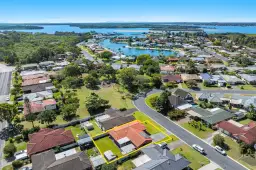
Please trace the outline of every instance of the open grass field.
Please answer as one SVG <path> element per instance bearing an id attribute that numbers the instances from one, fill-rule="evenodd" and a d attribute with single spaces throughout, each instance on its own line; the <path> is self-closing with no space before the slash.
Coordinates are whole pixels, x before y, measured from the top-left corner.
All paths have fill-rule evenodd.
<path id="1" fill-rule="evenodd" d="M 209 164 L 210 162 L 209 160 L 198 152 L 186 145 L 183 145 L 177 148 L 172 151 L 173 154 L 180 154 L 185 157 L 185 158 L 191 162 L 190 166 L 189 167 L 194 170 L 196 170 L 205 165 Z"/>
<path id="2" fill-rule="evenodd" d="M 125 96 L 125 93 L 120 92 L 119 87 L 120 86 L 115 85 L 114 86 L 102 88 L 98 90 L 91 90 L 85 87 L 81 87 L 83 88 L 77 90 L 77 95 L 80 101 L 80 106 L 77 111 L 77 114 L 82 118 L 89 116 L 89 114 L 86 108 L 85 107 L 85 103 L 86 97 L 90 95 L 91 92 L 94 92 L 104 99 L 108 100 L 110 105 L 115 108 L 125 108 L 129 109 L 130 108 L 134 108 L 134 107 L 131 100 Z"/>
<path id="3" fill-rule="evenodd" d="M 229 150 L 227 151 L 226 151 L 228 155 L 234 159 L 239 161 L 240 163 L 244 165 L 250 169 L 255 170 L 256 168 L 256 154 L 254 158 L 249 156 L 242 156 L 240 153 L 239 144 L 235 141 L 233 140 L 229 137 L 225 137 L 225 143 L 229 146 Z"/>
<path id="4" fill-rule="evenodd" d="M 256 86 L 254 85 L 241 85 L 239 86 L 240 90 L 242 86 L 243 88 L 243 90 L 256 90 Z"/>
<path id="5" fill-rule="evenodd" d="M 102 154 L 107 151 L 110 150 L 118 157 L 121 157 L 122 155 L 121 151 L 118 147 L 109 137 L 110 136 L 108 136 L 97 140 L 95 140 L 95 143 Z"/>
<path id="6" fill-rule="evenodd" d="M 187 123 L 185 123 L 181 125 L 183 127 L 197 136 L 203 139 L 208 137 L 210 134 L 214 132 L 213 130 L 204 126 L 201 128 L 204 129 L 199 131 L 198 129 L 197 129 L 193 127 Z"/>

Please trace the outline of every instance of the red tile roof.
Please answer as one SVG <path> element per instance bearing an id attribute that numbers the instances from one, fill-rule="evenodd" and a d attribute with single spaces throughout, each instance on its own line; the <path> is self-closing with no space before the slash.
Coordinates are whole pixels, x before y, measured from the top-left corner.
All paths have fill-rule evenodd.
<path id="1" fill-rule="evenodd" d="M 35 75 L 30 75 L 22 76 L 22 80 L 24 81 L 25 80 L 37 79 L 38 78 L 46 77 L 48 75 L 42 74 L 33 74 Z"/>
<path id="2" fill-rule="evenodd" d="M 49 99 L 41 101 L 30 102 L 30 109 L 31 113 L 38 113 L 44 111 L 46 106 L 51 105 L 56 105 L 56 103 L 55 99 Z M 28 113 L 27 107 L 26 107 L 24 103 L 24 115 L 27 115 Z"/>
<path id="3" fill-rule="evenodd" d="M 113 137 L 114 141 L 115 139 L 116 141 L 125 137 L 128 137 L 131 141 L 137 148 L 140 147 L 145 144 L 152 142 L 152 139 L 141 134 L 146 130 L 146 129 L 144 125 L 138 121 L 134 121 L 132 122 L 115 128 L 109 132 L 109 135 Z"/>
<path id="4" fill-rule="evenodd" d="M 218 124 L 218 127 L 226 131 L 227 131 L 232 134 L 232 136 L 236 137 L 237 138 L 248 144 L 252 144 L 256 142 L 256 122 L 251 122 L 247 125 L 245 125 L 241 127 L 236 126 L 236 125 L 231 123 L 227 121 L 223 121 Z"/>
<path id="5" fill-rule="evenodd" d="M 169 61 L 176 62 L 180 60 L 177 58 L 168 58 L 167 61 Z"/>
<path id="6" fill-rule="evenodd" d="M 162 71 L 174 71 L 175 69 L 175 67 L 170 65 L 165 65 L 167 66 L 161 66 L 160 69 Z"/>
<path id="7" fill-rule="evenodd" d="M 162 80 L 165 82 L 168 82 L 166 81 L 171 82 L 181 82 L 182 80 L 180 75 L 164 75 L 166 76 L 162 76 Z"/>
<path id="8" fill-rule="evenodd" d="M 49 82 L 52 80 L 48 79 L 50 78 L 45 76 L 43 77 L 33 79 L 29 79 L 23 80 L 22 85 L 22 86 L 26 86 L 38 84 L 43 83 Z"/>
<path id="9" fill-rule="evenodd" d="M 46 129 L 41 129 L 40 131 L 29 135 L 29 141 L 27 145 L 27 152 L 30 157 L 33 154 L 42 152 L 48 150 L 57 146 L 61 146 L 69 144 L 74 142 L 75 140 L 72 134 L 71 130 L 59 129 L 55 129 L 44 128 Z"/>

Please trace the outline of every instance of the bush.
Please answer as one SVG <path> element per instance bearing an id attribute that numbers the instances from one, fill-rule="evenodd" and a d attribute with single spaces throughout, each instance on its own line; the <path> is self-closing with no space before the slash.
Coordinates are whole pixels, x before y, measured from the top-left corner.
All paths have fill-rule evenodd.
<path id="1" fill-rule="evenodd" d="M 122 111 L 126 111 L 128 109 L 126 108 L 121 108 L 118 110 Z"/>
<path id="2" fill-rule="evenodd" d="M 34 133 L 34 132 L 38 132 L 40 129 L 40 127 L 38 126 L 33 127 L 35 128 L 27 129 L 23 130 L 22 133 L 24 140 L 28 140 L 28 135 Z"/>
<path id="3" fill-rule="evenodd" d="M 158 96 L 155 96 L 149 99 L 150 104 L 154 107 L 156 106 L 156 103 L 158 99 Z"/>
<path id="4" fill-rule="evenodd" d="M 23 161 L 19 160 L 15 160 L 17 161 L 13 161 L 12 164 L 13 168 L 16 169 L 17 169 L 23 166 Z"/>
<path id="5" fill-rule="evenodd" d="M 23 137 L 22 135 L 17 135 L 19 136 L 14 137 L 14 140 L 18 143 L 20 143 L 22 141 Z"/>
<path id="6" fill-rule="evenodd" d="M 168 115 L 171 120 L 178 120 L 184 118 L 186 116 L 186 112 L 184 111 L 178 110 L 174 110 L 170 112 L 169 111 Z"/>
<path id="7" fill-rule="evenodd" d="M 165 84 L 165 87 L 168 88 L 177 88 L 178 87 L 177 84 L 176 84 L 172 82 L 169 82 Z"/>
<path id="8" fill-rule="evenodd" d="M 8 158 L 12 157 L 17 150 L 16 146 L 12 143 L 7 144 L 4 148 L 4 153 L 7 158 Z"/>

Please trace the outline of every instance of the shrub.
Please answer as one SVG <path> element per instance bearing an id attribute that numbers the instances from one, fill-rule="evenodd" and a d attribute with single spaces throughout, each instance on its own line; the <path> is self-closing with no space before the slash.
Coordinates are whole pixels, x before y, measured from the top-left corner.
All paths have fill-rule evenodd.
<path id="1" fill-rule="evenodd" d="M 128 109 L 126 108 L 121 108 L 118 110 L 122 111 L 126 111 Z"/>
<path id="2" fill-rule="evenodd" d="M 158 99 L 158 96 L 155 96 L 149 99 L 150 104 L 154 107 L 156 106 L 156 103 Z"/>
<path id="3" fill-rule="evenodd" d="M 19 136 L 15 136 L 14 139 L 17 143 L 20 143 L 22 141 L 23 137 L 22 135 L 17 135 Z"/>
<path id="4" fill-rule="evenodd" d="M 178 120 L 185 117 L 186 116 L 186 112 L 184 111 L 178 110 L 174 110 L 170 112 L 169 111 L 168 115 L 171 120 Z"/>
<path id="5" fill-rule="evenodd" d="M 7 158 L 8 158 L 12 157 L 17 150 L 16 146 L 12 143 L 7 144 L 4 148 L 4 153 Z"/>
<path id="6" fill-rule="evenodd" d="M 19 160 L 15 160 L 17 161 L 13 161 L 12 164 L 13 168 L 16 169 L 17 169 L 23 166 L 23 161 Z"/>
<path id="7" fill-rule="evenodd" d="M 178 87 L 177 84 L 176 84 L 172 82 L 169 82 L 165 84 L 165 87 L 170 88 L 174 88 Z"/>

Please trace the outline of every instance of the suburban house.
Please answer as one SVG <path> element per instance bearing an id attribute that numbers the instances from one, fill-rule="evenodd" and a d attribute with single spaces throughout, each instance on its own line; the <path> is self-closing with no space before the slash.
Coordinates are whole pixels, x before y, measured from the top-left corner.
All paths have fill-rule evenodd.
<path id="1" fill-rule="evenodd" d="M 176 108 L 180 110 L 184 110 L 192 107 L 192 105 L 190 104 L 185 100 L 180 97 L 173 95 L 172 95 L 168 97 L 168 99 L 170 103 L 171 107 Z"/>
<path id="2" fill-rule="evenodd" d="M 126 146 L 130 146 L 133 145 L 133 148 L 139 148 L 142 146 L 152 142 L 152 139 L 146 131 L 146 127 L 141 123 L 138 121 L 134 121 L 127 124 L 117 127 L 116 127 L 109 132 L 110 137 L 111 137 L 118 146 L 123 150 L 122 148 Z"/>
<path id="3" fill-rule="evenodd" d="M 162 76 L 162 81 L 165 82 L 182 83 L 180 82 L 182 82 L 181 77 L 180 75 L 164 75 L 166 76 Z"/>
<path id="4" fill-rule="evenodd" d="M 55 155 L 53 150 L 49 150 L 41 153 L 32 155 L 32 166 L 33 170 L 92 170 L 92 166 L 90 161 L 85 152 L 80 152 L 67 156 L 64 157 L 60 159 L 57 159 Z"/>
<path id="5" fill-rule="evenodd" d="M 50 82 L 45 82 L 47 83 L 43 83 L 32 85 L 22 87 L 23 92 L 24 94 L 33 93 L 44 91 L 50 90 L 55 88 L 53 84 Z"/>
<path id="6" fill-rule="evenodd" d="M 200 57 L 192 57 L 191 60 L 196 63 L 201 63 L 202 65 L 205 61 L 205 59 Z"/>
<path id="7" fill-rule="evenodd" d="M 22 65 L 21 68 L 23 71 L 26 70 L 37 70 L 39 67 L 39 65 L 35 63 L 31 63 L 31 64 Z"/>
<path id="8" fill-rule="evenodd" d="M 210 80 L 212 84 L 218 84 L 219 87 L 225 87 L 227 83 L 220 75 L 212 75 Z"/>
<path id="9" fill-rule="evenodd" d="M 133 115 L 134 112 L 138 110 L 134 109 L 130 109 L 123 111 L 118 110 L 114 109 L 111 108 L 111 109 L 106 110 L 103 115 L 96 117 L 95 119 L 99 127 L 104 131 L 111 129 L 117 126 L 124 125 L 122 124 L 128 123 L 135 120 L 134 116 Z"/>
<path id="10" fill-rule="evenodd" d="M 201 73 L 199 77 L 201 78 L 203 82 L 207 82 L 211 83 L 212 76 L 210 74 L 206 73 Z"/>
<path id="11" fill-rule="evenodd" d="M 43 61 L 45 62 L 40 62 L 39 65 L 41 68 L 45 68 L 49 67 L 54 66 L 55 62 L 54 64 L 54 61 Z"/>
<path id="12" fill-rule="evenodd" d="M 24 94 L 23 97 L 24 100 L 26 98 L 29 99 L 29 101 L 41 101 L 45 99 L 49 99 L 53 98 L 53 94 L 51 90 L 46 90 L 48 91 L 43 91 L 35 93 Z"/>
<path id="13" fill-rule="evenodd" d="M 206 92 L 204 93 L 198 93 L 196 96 L 197 99 L 201 101 L 209 102 L 209 103 L 217 105 L 221 105 L 223 103 L 222 96 L 223 98 L 223 94 L 211 93 Z"/>
<path id="14" fill-rule="evenodd" d="M 177 89 L 171 94 L 178 97 L 190 103 L 191 102 L 193 102 L 193 96 L 188 92 L 182 89 L 177 88 L 179 89 Z"/>
<path id="15" fill-rule="evenodd" d="M 225 75 L 221 75 L 222 77 L 228 84 L 233 85 L 240 84 L 244 84 L 244 81 L 239 78 L 235 76 Z"/>
<path id="16" fill-rule="evenodd" d="M 235 139 L 239 141 L 243 141 L 245 143 L 249 145 L 252 145 L 256 143 L 256 122 L 252 121 L 248 124 L 247 125 L 243 125 L 239 123 L 232 120 L 228 121 L 224 121 L 219 123 L 218 126 L 219 130 L 223 133 L 234 138 Z"/>
<path id="17" fill-rule="evenodd" d="M 201 120 L 209 126 L 213 126 L 222 121 L 228 120 L 235 116 L 231 113 L 222 109 L 218 108 L 209 109 L 205 109 L 198 107 L 189 108 L 191 109 L 186 112 L 189 114 L 189 115 L 200 118 Z"/>
<path id="18" fill-rule="evenodd" d="M 175 67 L 170 65 L 161 65 L 160 68 L 162 74 L 174 73 L 173 72 L 175 71 Z"/>
<path id="19" fill-rule="evenodd" d="M 183 82 L 187 82 L 189 80 L 194 80 L 200 82 L 201 80 L 199 76 L 195 74 L 181 74 L 181 80 L 182 78 Z"/>
<path id="20" fill-rule="evenodd" d="M 256 75 L 243 74 L 239 74 L 239 75 L 242 79 L 243 80 L 247 82 L 249 84 L 255 85 L 256 83 Z"/>
<path id="21" fill-rule="evenodd" d="M 29 79 L 23 80 L 22 85 L 22 87 L 27 86 L 34 85 L 38 84 L 51 82 L 51 80 L 48 76 L 44 76 L 42 77 L 35 78 L 33 79 Z"/>
<path id="22" fill-rule="evenodd" d="M 178 154 L 175 155 L 171 153 L 168 149 L 164 148 L 162 148 L 158 145 L 151 145 L 141 150 L 143 154 L 143 155 L 140 156 L 132 161 L 133 163 L 136 167 L 134 170 L 183 170 L 187 169 L 191 162 L 190 162 L 186 159 L 180 155 Z"/>
<path id="23" fill-rule="evenodd" d="M 71 144 L 75 142 L 75 140 L 71 131 L 72 130 L 59 129 L 55 129 L 43 128 L 45 129 L 40 129 L 39 131 L 32 134 L 29 134 L 29 140 L 27 144 L 27 152 L 29 156 L 32 156 L 34 154 L 40 153 L 51 149 L 59 146 L 63 146 Z"/>
<path id="24" fill-rule="evenodd" d="M 170 63 L 177 63 L 179 60 L 179 58 L 169 58 L 166 60 Z"/>
<path id="25" fill-rule="evenodd" d="M 31 114 L 38 113 L 48 110 L 55 110 L 56 108 L 56 103 L 55 99 L 46 99 L 48 100 L 38 101 L 34 101 L 30 102 L 30 111 L 28 111 L 28 110 L 25 103 L 24 102 L 23 108 L 24 106 L 24 114 L 25 116 L 31 113 Z"/>

